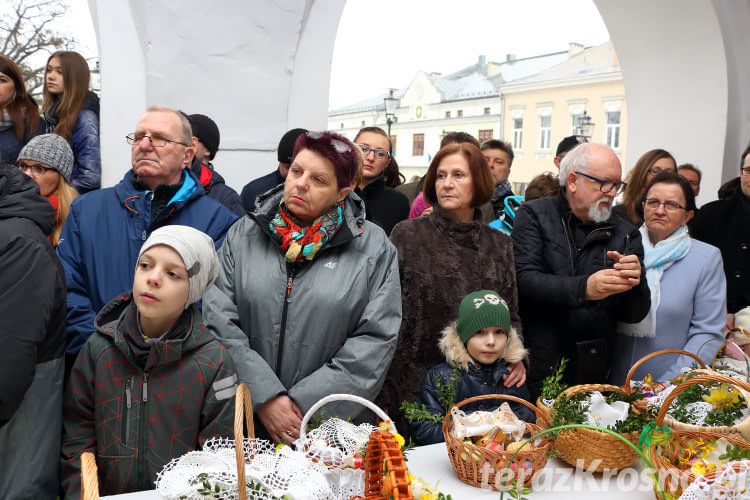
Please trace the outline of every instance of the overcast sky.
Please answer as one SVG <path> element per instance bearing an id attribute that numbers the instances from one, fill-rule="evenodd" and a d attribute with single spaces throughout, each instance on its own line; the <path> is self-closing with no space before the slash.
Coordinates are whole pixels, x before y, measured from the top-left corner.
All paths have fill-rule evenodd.
<path id="1" fill-rule="evenodd" d="M 350 104 L 385 93 L 388 89 L 408 86 L 417 71 L 450 73 L 476 62 L 479 55 L 485 55 L 488 61 L 503 61 L 508 53 L 515 54 L 518 58 L 566 50 L 569 42 L 597 45 L 608 40 L 608 32 L 592 0 L 347 0 L 341 19 L 332 60 L 331 89 L 329 103 L 331 109 Z"/>
<path id="2" fill-rule="evenodd" d="M 340 22 L 333 54 L 329 108 L 337 108 L 385 93 L 388 89 L 408 86 L 417 71 L 450 73 L 476 62 L 479 55 L 485 55 L 488 61 L 503 61 L 508 53 L 515 54 L 518 58 L 566 50 L 569 42 L 578 42 L 587 46 L 601 44 L 609 39 L 608 32 L 592 0 L 347 0 Z M 96 41 L 86 0 L 71 0 L 71 16 L 62 22 L 80 42 L 79 52 L 88 58 L 96 55 Z"/>

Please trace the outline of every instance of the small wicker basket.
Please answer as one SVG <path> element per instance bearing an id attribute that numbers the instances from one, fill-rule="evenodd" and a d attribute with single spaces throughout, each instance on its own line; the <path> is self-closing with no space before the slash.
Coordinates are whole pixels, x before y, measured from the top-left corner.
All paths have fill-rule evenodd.
<path id="1" fill-rule="evenodd" d="M 650 444 L 647 452 L 662 484 L 665 491 L 675 497 L 679 497 L 685 488 L 695 480 L 696 476 L 689 470 L 683 470 L 674 465 L 674 461 L 679 458 L 690 441 L 697 441 L 701 438 L 705 441 L 715 441 L 723 437 L 733 445 L 739 445 L 743 448 L 750 449 L 750 443 L 736 437 L 705 431 L 691 431 L 675 430 L 670 434 L 668 442 L 664 445 Z M 660 428 L 663 423 L 663 414 L 654 423 Z M 657 493 L 657 498 L 661 497 Z"/>
<path id="2" fill-rule="evenodd" d="M 644 363 L 652 358 L 668 354 L 675 354 L 688 356 L 695 360 L 699 365 L 703 369 L 707 368 L 705 363 L 695 354 L 687 351 L 676 349 L 666 349 L 662 350 L 658 350 L 644 356 L 634 363 L 627 375 L 623 388 L 629 393 L 633 392 L 630 386 L 631 380 L 636 370 Z"/>
<path id="3" fill-rule="evenodd" d="M 750 341 L 750 337 L 742 337 L 728 338 L 731 334 L 737 331 L 745 331 L 738 329 L 732 329 L 727 334 L 727 339 L 720 347 L 716 352 L 712 360 L 711 367 L 712 370 L 715 370 L 715 364 L 720 355 L 723 353 L 725 348 L 730 344 L 738 340 L 746 340 Z"/>
<path id="4" fill-rule="evenodd" d="M 496 474 L 502 474 L 514 452 L 493 450 L 463 442 L 452 434 L 453 422 L 449 411 L 443 423 L 443 433 L 448 452 L 449 458 L 458 477 L 463 482 L 476 487 L 489 487 L 498 491 L 509 484 L 513 477 L 508 477 L 501 486 L 496 484 Z M 526 487 L 531 484 L 533 477 L 546 466 L 550 442 L 545 438 L 541 438 L 541 446 L 534 448 L 529 445 L 521 449 L 513 460 L 516 470 L 525 470 L 523 483 Z M 537 416 L 537 424 L 526 423 L 527 431 L 534 435 L 540 432 L 548 426 L 548 420 L 544 413 L 523 399 L 512 396 L 499 394 L 478 396 L 466 399 L 455 405 L 457 407 L 480 400 L 506 400 L 522 404 L 534 411 Z"/>
<path id="5" fill-rule="evenodd" d="M 350 500 L 413 500 L 412 496 L 409 475 L 404 457 L 393 433 L 385 430 L 379 430 L 371 433 L 367 445 L 367 450 L 365 459 L 364 492 L 366 496 L 362 497 L 354 497 Z M 300 425 L 299 440 L 305 439 L 308 422 L 321 407 L 333 401 L 349 401 L 358 403 L 373 411 L 376 415 L 384 421 L 391 422 L 392 429 L 396 432 L 395 426 L 388 415 L 379 407 L 367 399 L 352 394 L 332 394 L 321 399 L 312 406 L 304 416 Z"/>
<path id="6" fill-rule="evenodd" d="M 637 453 L 625 443 L 608 433 L 586 428 L 577 428 L 564 431 L 555 439 L 553 446 L 559 451 L 561 459 L 567 463 L 574 466 L 582 465 L 585 470 L 595 472 L 601 472 L 607 470 L 617 470 L 629 467 L 637 461 L 638 457 Z M 616 392 L 628 394 L 623 388 L 605 384 L 585 384 L 570 387 L 562 393 L 569 397 L 578 393 L 594 391 Z M 635 445 L 638 440 L 640 432 L 621 434 Z"/>
<path id="7" fill-rule="evenodd" d="M 697 432 L 709 432 L 738 438 L 746 441 L 750 441 L 750 417 L 737 424 L 732 426 L 700 426 L 692 424 L 680 422 L 666 415 L 671 404 L 677 396 L 690 386 L 697 384 L 704 384 L 710 382 L 722 382 L 737 388 L 748 404 L 750 404 L 750 384 L 740 380 L 708 370 L 702 370 L 700 375 L 681 382 L 667 397 L 661 407 L 657 417 L 658 422 L 664 422 L 670 429 Z"/>

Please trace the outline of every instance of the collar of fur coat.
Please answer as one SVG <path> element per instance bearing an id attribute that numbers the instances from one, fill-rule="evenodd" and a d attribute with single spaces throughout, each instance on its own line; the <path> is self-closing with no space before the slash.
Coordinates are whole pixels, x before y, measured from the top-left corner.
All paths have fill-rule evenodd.
<path id="1" fill-rule="evenodd" d="M 456 328 L 457 322 L 453 322 L 443 330 L 441 339 L 438 346 L 446 358 L 446 362 L 450 365 L 455 361 L 459 362 L 463 371 L 467 373 L 469 363 L 480 364 L 470 356 L 466 347 L 461 341 Z M 505 359 L 508 364 L 515 363 L 522 360 L 527 356 L 527 352 L 517 334 L 515 328 L 511 328 L 510 334 L 508 336 L 505 354 Z"/>

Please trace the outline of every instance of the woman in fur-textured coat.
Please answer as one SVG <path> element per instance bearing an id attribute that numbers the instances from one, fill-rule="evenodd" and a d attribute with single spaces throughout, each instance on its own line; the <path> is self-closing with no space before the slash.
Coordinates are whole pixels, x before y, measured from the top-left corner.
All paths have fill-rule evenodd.
<path id="1" fill-rule="evenodd" d="M 429 369 L 445 360 L 437 345 L 441 330 L 456 317 L 456 305 L 470 292 L 485 289 L 495 290 L 508 302 L 512 327 L 521 332 L 511 238 L 482 223 L 479 208 L 490 199 L 494 184 L 487 162 L 478 148 L 466 143 L 447 145 L 436 154 L 425 177 L 424 189 L 425 197 L 435 208 L 430 215 L 404 221 L 396 225 L 390 237 L 397 250 L 401 283 L 403 316 L 395 355 L 377 402 L 396 422 L 398 428 L 406 428 L 406 421 L 398 416 L 402 401 L 415 401 L 423 379 Z M 525 381 L 525 368 L 521 362 L 509 366 L 510 374 L 504 377 L 504 384 L 507 388 Z"/>
<path id="2" fill-rule="evenodd" d="M 510 314 L 506 303 L 495 291 L 483 290 L 468 295 L 462 300 L 459 310 L 458 321 L 453 322 L 443 330 L 439 347 L 445 358 L 445 362 L 431 368 L 425 377 L 417 402 L 433 414 L 444 415 L 449 409 L 450 403 L 456 404 L 467 398 L 484 395 L 495 394 L 514 396 L 526 400 L 530 399 L 529 390 L 525 383 L 520 386 L 505 387 L 502 377 L 509 374 L 508 365 L 523 361 L 528 354 L 515 329 L 510 326 Z M 410 435 L 418 446 L 443 442 L 442 423 L 416 422 L 409 422 Z M 460 409 L 468 414 L 474 411 L 491 410 L 499 406 L 504 400 L 493 400 L 489 399 L 463 405 Z M 535 422 L 535 414 L 520 403 L 510 402 L 511 408 L 522 421 Z M 455 383 L 455 396 L 452 402 L 441 401 L 442 392 L 439 388 Z"/>

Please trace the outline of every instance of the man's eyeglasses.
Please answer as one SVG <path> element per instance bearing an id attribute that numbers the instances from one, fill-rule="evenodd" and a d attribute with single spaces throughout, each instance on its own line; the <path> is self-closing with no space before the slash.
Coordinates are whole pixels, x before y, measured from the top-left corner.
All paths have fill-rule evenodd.
<path id="1" fill-rule="evenodd" d="M 651 168 L 647 171 L 650 175 L 654 176 L 662 172 L 668 172 L 677 173 L 677 169 L 672 169 L 666 168 L 668 169 L 655 168 Z"/>
<path id="2" fill-rule="evenodd" d="M 740 169 L 741 175 L 750 175 L 750 167 L 743 167 L 741 168 Z"/>
<path id="3" fill-rule="evenodd" d="M 614 188 L 618 194 L 622 192 L 627 184 L 625 182 L 617 181 L 610 181 L 601 179 L 579 171 L 575 171 L 576 174 L 581 175 L 587 178 L 597 182 L 600 184 L 600 191 L 604 193 L 608 193 Z"/>
<path id="4" fill-rule="evenodd" d="M 680 210 L 686 210 L 686 208 L 676 202 L 671 200 L 663 202 L 655 198 L 649 198 L 643 201 L 643 206 L 651 210 L 656 210 L 662 205 L 664 205 L 665 210 L 672 213 L 676 212 Z"/>
<path id="5" fill-rule="evenodd" d="M 24 162 L 19 162 L 16 164 L 20 170 L 25 173 L 31 172 L 32 175 L 39 176 L 44 175 L 48 171 L 56 169 L 48 167 L 39 164 L 28 164 Z"/>
<path id="6" fill-rule="evenodd" d="M 372 151 L 376 159 L 386 159 L 390 157 L 390 153 L 386 150 L 381 148 L 371 148 L 370 146 L 363 144 L 356 144 L 360 148 L 365 158 Z"/>
<path id="7" fill-rule="evenodd" d="M 188 147 L 192 145 L 187 144 L 177 141 L 165 138 L 158 135 L 151 135 L 139 134 L 131 133 L 125 137 L 129 145 L 138 144 L 142 142 L 144 138 L 149 140 L 150 144 L 154 147 L 165 147 L 169 143 L 173 143 L 182 145 Z"/>

